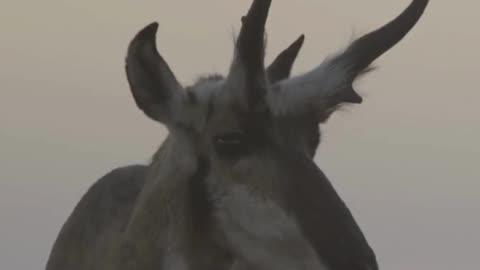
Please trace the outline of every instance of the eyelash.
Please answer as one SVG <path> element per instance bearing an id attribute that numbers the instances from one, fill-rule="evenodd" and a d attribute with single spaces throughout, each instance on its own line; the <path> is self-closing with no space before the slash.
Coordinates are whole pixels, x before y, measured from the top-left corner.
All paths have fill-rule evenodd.
<path id="1" fill-rule="evenodd" d="M 243 132 L 234 132 L 230 133 L 224 134 L 217 136 L 215 136 L 214 141 L 214 145 L 216 150 L 218 154 L 225 158 L 232 159 L 237 159 L 242 157 L 250 152 L 251 148 L 247 134 Z"/>

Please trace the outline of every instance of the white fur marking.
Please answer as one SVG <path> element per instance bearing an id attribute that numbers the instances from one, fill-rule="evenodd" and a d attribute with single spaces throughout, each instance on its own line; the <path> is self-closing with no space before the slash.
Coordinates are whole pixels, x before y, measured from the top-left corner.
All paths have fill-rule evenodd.
<path id="1" fill-rule="evenodd" d="M 287 80 L 283 80 L 272 86 L 271 90 L 268 94 L 268 102 L 273 113 L 279 115 L 294 113 L 304 110 L 306 104 L 321 102 L 323 98 L 330 96 L 337 91 L 341 91 L 345 85 L 348 71 L 348 66 L 344 63 L 331 64 L 338 54 L 335 54 L 325 60 L 317 67 L 311 71 Z"/>
<path id="2" fill-rule="evenodd" d="M 180 253 L 172 252 L 165 256 L 162 269 L 169 270 L 189 270 L 189 268 L 185 258 Z"/>
<path id="3" fill-rule="evenodd" d="M 218 201 L 217 210 L 218 208 L 217 217 L 222 228 L 228 240 L 234 249 L 238 252 L 240 257 L 248 262 L 256 268 L 266 270 L 314 270 L 328 269 L 320 262 L 320 260 L 310 244 L 304 237 L 300 230 L 296 221 L 292 218 L 282 209 L 272 201 L 257 198 L 243 186 L 237 185 L 226 191 Z"/>

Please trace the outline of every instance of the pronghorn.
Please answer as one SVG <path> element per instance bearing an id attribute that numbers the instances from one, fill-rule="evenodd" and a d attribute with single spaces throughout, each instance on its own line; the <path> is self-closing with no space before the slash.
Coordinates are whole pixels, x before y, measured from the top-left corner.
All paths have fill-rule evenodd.
<path id="1" fill-rule="evenodd" d="M 128 221 L 138 196 L 144 185 L 149 166 L 137 164 L 116 168 L 95 182 L 77 205 L 62 228 L 56 240 L 47 264 L 47 270 L 54 269 L 97 269 L 96 263 L 112 246 L 113 240 L 118 237 Z M 270 83 L 275 83 L 289 77 L 295 60 L 304 42 L 304 35 L 302 35 L 278 55 L 267 69 L 267 77 Z M 312 158 L 317 147 L 317 143 L 310 143 L 308 148 Z M 312 141 L 316 138 L 316 126 L 312 125 L 311 129 Z M 97 251 L 92 253 L 92 248 Z"/>
<path id="2" fill-rule="evenodd" d="M 96 182 L 83 197 L 65 223 L 54 245 L 46 269 L 79 269 L 96 268 L 96 257 L 103 257 L 107 249 L 111 249 L 113 241 L 120 234 L 127 222 L 139 193 L 142 189 L 149 166 L 143 165 L 132 165 L 114 169 Z M 275 83 L 289 77 L 295 60 L 304 42 L 303 34 L 288 47 L 279 54 L 267 69 L 267 77 L 270 83 Z M 313 158 L 317 144 L 310 143 L 309 150 Z M 312 140 L 316 138 L 316 126 L 311 125 Z M 92 252 L 93 247 L 98 252 Z"/>
<path id="3" fill-rule="evenodd" d="M 227 77 L 213 76 L 201 79 L 194 86 L 183 88 L 155 47 L 157 24 L 151 24 L 138 33 L 130 45 L 126 63 L 127 76 L 136 103 L 149 117 L 166 125 L 169 131 L 168 137 L 156 154 L 147 171 L 142 167 L 127 168 L 113 177 L 128 181 L 125 172 L 136 172 L 131 177 L 144 180 L 132 189 L 115 188 L 115 183 L 109 182 L 113 191 L 98 192 L 79 204 L 76 218 L 71 215 L 68 232 L 63 229 L 46 269 L 223 269 L 231 267 L 233 260 L 253 269 L 378 269 L 375 256 L 349 211 L 321 171 L 311 160 L 318 141 L 318 124 L 324 122 L 340 106 L 346 103 L 360 103 L 363 99 L 351 88 L 355 79 L 369 70 L 371 63 L 401 40 L 417 22 L 427 5 L 429 0 L 414 0 L 403 13 L 387 25 L 356 40 L 345 50 L 327 59 L 311 72 L 286 80 L 289 72 L 277 78 L 269 76 L 264 66 L 264 29 L 271 0 L 255 0 L 244 20 L 236 42 L 234 58 Z M 102 221 L 90 228 L 81 227 L 82 217 L 93 217 Z M 100 212 L 108 213 L 108 219 L 94 216 L 95 206 Z M 77 254 L 74 249 L 84 249 Z M 112 196 L 105 201 L 105 194 Z"/>

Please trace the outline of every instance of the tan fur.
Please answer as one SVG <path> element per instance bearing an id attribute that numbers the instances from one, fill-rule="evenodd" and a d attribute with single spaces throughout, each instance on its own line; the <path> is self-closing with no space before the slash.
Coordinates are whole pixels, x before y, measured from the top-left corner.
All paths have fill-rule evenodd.
<path id="1" fill-rule="evenodd" d="M 145 175 L 127 178 L 141 181 L 117 184 L 109 180 L 106 187 L 94 187 L 86 194 L 65 225 L 53 249 L 47 270 L 105 269 L 110 270 L 203 270 L 245 267 L 264 270 L 378 269 L 375 256 L 352 215 L 327 178 L 311 159 L 319 142 L 304 134 L 312 134 L 312 124 L 324 122 L 333 111 L 345 102 L 360 103 L 362 99 L 350 86 L 356 77 L 364 73 L 373 61 L 405 36 L 422 14 L 429 0 L 414 0 L 402 14 L 386 26 L 353 42 L 347 50 L 308 73 L 272 86 L 263 63 L 265 44 L 265 27 L 271 0 L 255 0 L 244 20 L 237 40 L 234 60 L 226 79 L 201 80 L 197 86 L 201 93 L 186 92 L 155 47 L 158 24 L 154 23 L 141 30 L 130 44 L 126 62 L 127 77 L 137 106 L 149 117 L 166 125 L 170 135 L 155 156 Z M 305 125 L 290 125 L 292 120 L 307 120 Z M 317 112 L 312 120 L 308 114 L 312 106 Z M 294 90 L 304 91 L 299 96 L 291 95 Z M 117 187 L 126 188 L 118 193 Z M 294 118 L 284 120 L 293 114 Z"/>

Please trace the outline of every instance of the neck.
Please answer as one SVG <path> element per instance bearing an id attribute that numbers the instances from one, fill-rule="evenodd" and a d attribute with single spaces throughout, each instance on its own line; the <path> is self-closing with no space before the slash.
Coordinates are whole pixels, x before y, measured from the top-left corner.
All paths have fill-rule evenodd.
<path id="1" fill-rule="evenodd" d="M 181 211 L 185 200 L 183 197 L 188 189 L 188 183 L 197 170 L 197 162 L 187 145 L 174 137 L 169 135 L 155 155 L 150 165 L 144 188 L 141 193 L 128 228 L 129 231 L 135 231 L 138 226 L 142 227 L 146 226 L 156 228 L 164 226 L 171 222 L 175 222 L 175 215 Z"/>
<path id="2" fill-rule="evenodd" d="M 120 252 L 120 261 L 127 266 L 127 269 L 159 269 L 171 267 L 179 269 L 211 269 L 211 262 L 230 264 L 230 255 L 223 249 L 218 247 L 217 243 L 222 242 L 210 220 L 211 210 L 203 181 L 208 171 L 208 166 L 200 160 L 196 160 L 195 155 L 185 142 L 169 136 L 162 145 L 155 155 L 151 163 L 144 188 L 141 193 L 129 224 L 125 233 Z"/>
<path id="3" fill-rule="evenodd" d="M 191 203 L 189 193 L 189 184 L 197 169 L 196 162 L 186 146 L 170 135 L 162 145 L 153 158 L 148 171 L 144 187 L 140 194 L 125 232 L 120 246 L 118 262 L 124 264 L 127 269 L 151 269 L 155 265 L 163 264 L 161 258 L 166 256 L 167 250 L 176 249 L 188 238 L 192 228 L 188 227 L 192 224 Z"/>

